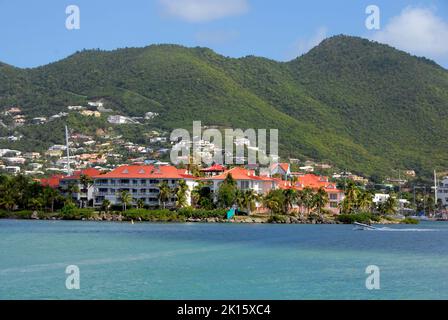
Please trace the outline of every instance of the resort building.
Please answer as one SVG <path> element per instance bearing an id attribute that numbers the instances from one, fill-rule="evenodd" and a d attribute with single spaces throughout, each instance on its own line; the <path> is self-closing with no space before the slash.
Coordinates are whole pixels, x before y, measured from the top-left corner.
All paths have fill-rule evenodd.
<path id="1" fill-rule="evenodd" d="M 94 177 L 100 175 L 100 171 L 93 168 L 83 169 L 84 170 L 75 171 L 72 175 L 63 177 L 60 181 L 59 185 L 60 189 L 63 194 L 68 194 L 70 186 L 76 186 L 77 192 L 72 192 L 71 196 L 74 201 L 82 205 L 83 207 L 88 206 L 93 206 L 94 194 L 94 189 L 93 182 Z M 84 184 L 82 180 L 82 176 L 88 177 L 91 181 Z"/>
<path id="2" fill-rule="evenodd" d="M 307 187 L 316 190 L 323 188 L 327 193 L 329 202 L 325 208 L 333 213 L 339 213 L 339 206 L 340 202 L 344 199 L 344 191 L 337 188 L 336 184 L 329 181 L 328 177 L 311 174 L 302 174 L 304 175 L 296 176 L 295 182 L 287 181 L 282 181 L 279 187 L 283 189 L 287 189 L 292 188 L 296 190 L 302 190 Z"/>
<path id="3" fill-rule="evenodd" d="M 187 197 L 187 204 L 191 204 L 190 196 L 191 192 L 196 184 L 196 178 L 188 174 L 185 169 L 178 169 L 173 166 L 139 165 L 125 165 L 117 168 L 103 175 L 98 175 L 94 177 L 94 206 L 101 206 L 102 202 L 106 199 L 110 201 L 112 205 L 116 205 L 121 204 L 120 197 L 121 192 L 126 191 L 130 193 L 133 198 L 133 203 L 136 204 L 137 200 L 142 199 L 147 206 L 156 207 L 160 205 L 159 196 L 159 186 L 162 182 L 166 182 L 173 191 L 178 185 L 180 180 L 184 180 L 188 186 Z M 166 203 L 166 207 L 174 207 L 176 199 L 172 194 L 170 198 Z"/>
<path id="4" fill-rule="evenodd" d="M 448 207 L 448 177 L 444 177 L 443 179 L 439 181 L 437 189 L 437 199 L 439 202 L 440 200 L 443 207 Z"/>
<path id="5" fill-rule="evenodd" d="M 211 182 L 211 187 L 212 191 L 216 194 L 220 186 L 230 173 L 232 177 L 236 182 L 238 189 L 243 191 L 248 190 L 252 190 L 257 193 L 262 195 L 267 193 L 272 190 L 277 188 L 277 184 L 278 180 L 272 178 L 260 176 L 255 175 L 255 171 L 245 169 L 241 167 L 235 167 L 222 173 L 221 174 L 202 179 L 202 180 Z"/>

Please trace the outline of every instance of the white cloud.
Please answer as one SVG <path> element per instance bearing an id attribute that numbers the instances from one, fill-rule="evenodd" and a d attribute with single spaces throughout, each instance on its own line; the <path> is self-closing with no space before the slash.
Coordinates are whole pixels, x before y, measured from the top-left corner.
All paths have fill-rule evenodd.
<path id="1" fill-rule="evenodd" d="M 245 13 L 249 10 L 249 5 L 247 0 L 159 0 L 159 2 L 162 6 L 165 13 L 172 16 L 177 17 L 188 22 L 204 22 L 218 19 L 230 16 L 239 15 Z"/>
<path id="2" fill-rule="evenodd" d="M 300 39 L 293 44 L 292 48 L 287 55 L 287 60 L 292 59 L 306 53 L 313 48 L 322 42 L 327 36 L 328 32 L 326 27 L 319 27 L 310 38 L 304 38 Z"/>
<path id="3" fill-rule="evenodd" d="M 388 44 L 392 46 L 416 55 L 423 56 L 434 59 L 448 57 L 448 23 L 436 15 L 433 9 L 412 7 L 407 7 L 397 16 L 392 18 L 384 28 L 373 35 L 372 39 L 382 43 Z"/>

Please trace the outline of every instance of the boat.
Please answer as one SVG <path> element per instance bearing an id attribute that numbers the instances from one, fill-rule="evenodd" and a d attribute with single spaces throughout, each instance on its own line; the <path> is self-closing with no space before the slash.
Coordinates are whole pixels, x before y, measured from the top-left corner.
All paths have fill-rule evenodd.
<path id="1" fill-rule="evenodd" d="M 352 223 L 355 225 L 355 229 L 353 230 L 375 230 L 378 228 L 369 225 L 357 222 Z"/>

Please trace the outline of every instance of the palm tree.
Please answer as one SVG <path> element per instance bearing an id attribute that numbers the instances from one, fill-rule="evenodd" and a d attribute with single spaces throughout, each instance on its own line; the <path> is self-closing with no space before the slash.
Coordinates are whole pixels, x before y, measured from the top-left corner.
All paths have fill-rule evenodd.
<path id="1" fill-rule="evenodd" d="M 384 203 L 380 204 L 379 208 L 378 208 L 380 212 L 387 215 L 396 213 L 397 199 L 392 195 L 390 195 Z"/>
<path id="2" fill-rule="evenodd" d="M 163 181 L 165 182 L 160 183 L 158 187 L 159 187 L 159 202 L 161 202 L 163 203 L 163 207 L 165 210 L 166 206 L 166 203 L 169 199 L 172 193 L 172 191 L 167 182 Z"/>
<path id="3" fill-rule="evenodd" d="M 67 188 L 67 196 L 73 203 L 73 194 L 76 194 L 80 192 L 79 186 L 78 185 L 74 183 L 70 183 Z"/>
<path id="4" fill-rule="evenodd" d="M 243 204 L 246 209 L 247 209 L 247 213 L 250 215 L 256 208 L 256 202 L 260 200 L 260 196 L 253 190 L 249 189 L 244 192 L 244 200 Z"/>
<path id="5" fill-rule="evenodd" d="M 178 183 L 178 185 L 175 190 L 176 198 L 176 207 L 179 208 L 185 207 L 187 204 L 187 196 L 188 186 L 184 180 L 180 180 Z"/>
<path id="6" fill-rule="evenodd" d="M 284 209 L 285 213 L 288 213 L 293 207 L 297 200 L 297 195 L 298 197 L 297 191 L 294 189 L 285 189 L 284 191 L 283 189 L 284 199 Z"/>
<path id="7" fill-rule="evenodd" d="M 306 209 L 307 211 L 307 215 L 309 215 L 311 211 L 311 210 L 315 205 L 315 201 L 314 194 L 313 190 L 309 187 L 306 187 L 302 190 L 301 195 L 301 201 L 303 205 Z"/>
<path id="8" fill-rule="evenodd" d="M 132 202 L 132 198 L 131 194 L 127 191 L 122 191 L 120 194 L 119 198 L 123 205 L 123 211 L 126 211 L 127 209 L 127 205 L 131 204 Z"/>
<path id="9" fill-rule="evenodd" d="M 2 207 L 9 211 L 13 210 L 15 208 L 16 204 L 16 199 L 15 195 L 16 195 L 12 180 L 8 178 L 6 178 L 4 183 L 1 187 L 0 192 L 0 207 Z"/>
<path id="10" fill-rule="evenodd" d="M 357 207 L 362 211 L 370 211 L 371 208 L 373 203 L 373 197 L 372 193 L 368 191 L 363 191 L 365 192 L 360 192 L 357 199 Z"/>
<path id="11" fill-rule="evenodd" d="M 263 202 L 264 206 L 270 210 L 272 215 L 273 214 L 278 214 L 282 212 L 284 205 L 284 198 L 282 190 L 272 190 L 263 198 Z"/>
<path id="12" fill-rule="evenodd" d="M 328 194 L 324 188 L 322 187 L 320 187 L 314 195 L 314 204 L 318 211 L 319 216 L 321 216 L 322 209 L 328 204 L 329 200 Z"/>
<path id="13" fill-rule="evenodd" d="M 51 211 L 53 214 L 54 210 L 54 204 L 57 199 L 60 198 L 60 195 L 58 191 L 50 187 L 46 187 L 43 192 L 44 202 L 46 204 L 50 204 Z"/>
<path id="14" fill-rule="evenodd" d="M 34 197 L 29 200 L 29 205 L 32 209 L 36 211 L 41 210 L 43 205 L 44 205 L 45 201 L 40 197 Z"/>
<path id="15" fill-rule="evenodd" d="M 341 205 L 344 213 L 353 213 L 357 208 L 358 202 L 359 190 L 357 186 L 352 182 L 349 182 L 346 189 L 345 193 L 345 197 L 342 204 Z"/>
<path id="16" fill-rule="evenodd" d="M 82 186 L 83 187 L 82 192 L 84 192 L 88 194 L 88 189 L 93 183 L 93 179 L 90 177 L 84 174 L 83 173 L 80 177 L 80 183 Z M 82 203 L 82 207 L 85 207 L 84 198 L 82 198 L 81 203 Z"/>
<path id="17" fill-rule="evenodd" d="M 137 200 L 136 203 L 138 209 L 142 209 L 143 208 L 145 204 L 145 200 L 141 198 Z"/>
<path id="18" fill-rule="evenodd" d="M 111 204 L 110 200 L 106 199 L 105 199 L 102 201 L 101 210 L 104 210 L 105 213 L 108 213 L 109 211 L 109 207 L 110 209 Z"/>

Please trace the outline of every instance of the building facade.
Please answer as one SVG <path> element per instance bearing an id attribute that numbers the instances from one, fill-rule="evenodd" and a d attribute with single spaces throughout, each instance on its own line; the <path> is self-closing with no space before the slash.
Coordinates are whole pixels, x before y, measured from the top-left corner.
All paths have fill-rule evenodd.
<path id="1" fill-rule="evenodd" d="M 105 199 L 109 200 L 112 205 L 117 205 L 121 204 L 120 195 L 123 191 L 129 192 L 133 199 L 134 206 L 138 200 L 142 200 L 148 207 L 157 207 L 161 204 L 159 198 L 160 191 L 159 185 L 165 182 L 173 190 L 178 186 L 180 180 L 184 180 L 188 186 L 187 195 L 187 204 L 191 206 L 191 192 L 196 184 L 196 178 L 187 174 L 186 170 L 178 169 L 173 166 L 135 165 L 129 166 L 121 166 L 106 174 L 96 176 L 94 179 L 94 189 L 93 194 L 95 207 L 100 207 Z M 166 207 L 174 207 L 176 199 L 173 193 L 166 203 Z"/>

